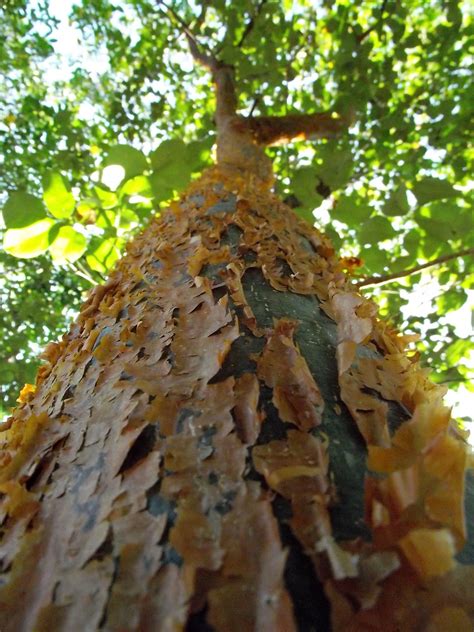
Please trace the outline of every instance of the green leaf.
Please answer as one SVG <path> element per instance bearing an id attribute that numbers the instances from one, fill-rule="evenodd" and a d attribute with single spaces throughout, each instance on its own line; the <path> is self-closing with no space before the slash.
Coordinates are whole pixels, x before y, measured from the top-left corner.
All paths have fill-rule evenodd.
<path id="1" fill-rule="evenodd" d="M 371 209 L 367 203 L 357 194 L 354 193 L 348 196 L 344 195 L 340 196 L 331 212 L 331 217 L 345 223 L 349 226 L 356 226 L 367 220 L 371 212 Z"/>
<path id="2" fill-rule="evenodd" d="M 115 165 L 119 165 L 123 167 L 126 179 L 142 174 L 148 167 L 148 162 L 146 156 L 139 150 L 131 146 L 123 144 L 120 144 L 109 148 L 104 162 L 104 166 Z"/>
<path id="3" fill-rule="evenodd" d="M 125 229 L 130 229 L 132 226 L 137 224 L 139 219 L 138 215 L 134 211 L 129 208 L 123 208 L 120 213 L 119 222 L 120 228 Z"/>
<path id="4" fill-rule="evenodd" d="M 295 209 L 296 216 L 297 215 L 306 221 L 311 225 L 313 226 L 315 222 L 315 218 L 312 209 L 299 207 Z"/>
<path id="5" fill-rule="evenodd" d="M 107 190 L 99 186 L 95 186 L 94 189 L 97 196 L 103 209 L 109 209 L 115 207 L 118 203 L 118 196 L 113 192 Z"/>
<path id="6" fill-rule="evenodd" d="M 170 190 L 179 190 L 185 187 L 189 182 L 191 175 L 191 166 L 187 159 L 187 146 L 181 139 L 170 139 L 162 142 L 154 152 L 150 156 L 153 169 L 153 173 L 150 179 L 153 191 L 159 200 L 165 199 L 170 196 L 164 193 Z"/>
<path id="7" fill-rule="evenodd" d="M 19 191 L 11 194 L 5 204 L 2 212 L 5 225 L 7 229 L 19 229 L 30 225 L 46 217 L 46 211 L 42 202 L 39 198 L 27 193 Z"/>
<path id="8" fill-rule="evenodd" d="M 211 136 L 205 140 L 193 141 L 188 144 L 186 148 L 186 161 L 191 171 L 193 172 L 198 170 L 201 171 L 204 166 L 209 163 L 210 155 L 210 150 L 215 139 Z"/>
<path id="9" fill-rule="evenodd" d="M 377 248 L 371 247 L 373 248 L 365 248 L 361 251 L 360 256 L 364 262 L 364 266 L 372 273 L 377 273 L 384 274 L 384 268 L 390 264 L 390 260 L 387 251 Z"/>
<path id="10" fill-rule="evenodd" d="M 87 248 L 87 241 L 84 235 L 80 233 L 70 226 L 61 226 L 56 237 L 49 247 L 49 250 L 53 259 L 56 263 L 63 264 L 67 262 L 73 262 L 80 258 Z"/>
<path id="11" fill-rule="evenodd" d="M 315 168 L 314 166 L 306 166 L 297 170 L 294 174 L 291 183 L 291 189 L 295 195 L 305 207 L 310 208 L 311 210 L 319 206 L 323 200 L 322 196 L 317 193 L 316 188 L 318 181 Z"/>
<path id="12" fill-rule="evenodd" d="M 16 257 L 23 258 L 32 258 L 44 253 L 48 248 L 50 244 L 50 230 L 56 224 L 52 219 L 46 218 L 20 229 L 10 229 L 5 232 L 3 244 L 5 251 Z"/>
<path id="13" fill-rule="evenodd" d="M 187 165 L 177 162 L 173 162 L 161 167 L 160 170 L 152 174 L 155 181 L 155 185 L 167 187 L 177 191 L 179 191 L 187 185 L 191 176 L 191 172 Z"/>
<path id="14" fill-rule="evenodd" d="M 366 221 L 360 228 L 358 232 L 359 239 L 361 244 L 370 244 L 375 245 L 379 242 L 393 237 L 396 233 L 391 224 L 385 217 L 379 216 L 375 216 Z"/>
<path id="15" fill-rule="evenodd" d="M 86 260 L 91 269 L 101 273 L 105 273 L 109 271 L 117 260 L 119 259 L 120 253 L 116 245 L 118 241 L 113 237 L 103 240 L 96 240 L 95 242 L 97 245 L 91 254 L 87 255 Z"/>
<path id="16" fill-rule="evenodd" d="M 441 219 L 442 218 L 435 219 L 418 213 L 416 216 L 416 220 L 418 224 L 426 233 L 425 241 L 429 241 L 430 238 L 438 241 L 439 245 L 447 241 L 446 240 L 454 240 L 459 238 L 461 234 L 455 227 L 454 223 L 450 222 L 448 217 Z"/>
<path id="17" fill-rule="evenodd" d="M 442 199 L 459 196 L 460 192 L 455 189 L 448 181 L 432 177 L 426 177 L 415 183 L 413 187 L 413 192 L 415 195 L 420 206 L 421 205 L 434 200 Z"/>
<path id="18" fill-rule="evenodd" d="M 138 195 L 148 198 L 152 198 L 153 196 L 149 180 L 146 176 L 137 176 L 126 181 L 120 189 L 120 194 L 129 196 Z"/>
<path id="19" fill-rule="evenodd" d="M 171 198 L 173 194 L 173 190 L 164 180 L 160 175 L 156 173 L 152 173 L 149 177 L 149 179 L 153 194 L 156 202 L 161 202 L 167 200 Z"/>
<path id="20" fill-rule="evenodd" d="M 331 142 L 319 149 L 318 155 L 323 161 L 322 165 L 316 165 L 316 172 L 319 179 L 333 191 L 339 189 L 346 184 L 352 174 L 353 166 L 353 160 L 350 148 L 334 148 Z"/>
<path id="21" fill-rule="evenodd" d="M 382 211 L 385 215 L 394 216 L 404 215 L 410 210 L 410 206 L 408 202 L 407 195 L 407 191 L 405 185 L 401 184 L 395 191 L 393 191 L 389 198 L 383 206 Z"/>
<path id="22" fill-rule="evenodd" d="M 109 237 L 111 233 L 116 234 L 115 222 L 119 209 L 115 208 L 111 210 L 100 209 L 97 213 L 95 225 L 109 232 Z"/>
<path id="23" fill-rule="evenodd" d="M 463 288 L 454 286 L 447 291 L 443 292 L 443 294 L 437 298 L 437 306 L 441 313 L 445 313 L 459 309 L 466 302 L 467 298 L 467 294 Z"/>
<path id="24" fill-rule="evenodd" d="M 186 152 L 186 144 L 180 139 L 174 138 L 176 139 L 169 139 L 162 142 L 150 155 L 151 164 L 154 171 L 158 171 L 163 167 L 173 162 L 182 162 Z"/>
<path id="25" fill-rule="evenodd" d="M 472 347 L 471 341 L 467 339 L 459 339 L 454 342 L 450 344 L 446 351 L 446 360 L 449 365 L 454 365 L 458 363 L 463 357 L 469 353 Z"/>
<path id="26" fill-rule="evenodd" d="M 73 213 L 75 206 L 75 201 L 74 197 L 67 186 L 63 178 L 59 172 L 48 172 L 43 179 L 43 198 L 51 214 L 55 217 L 59 219 L 69 218 Z"/>

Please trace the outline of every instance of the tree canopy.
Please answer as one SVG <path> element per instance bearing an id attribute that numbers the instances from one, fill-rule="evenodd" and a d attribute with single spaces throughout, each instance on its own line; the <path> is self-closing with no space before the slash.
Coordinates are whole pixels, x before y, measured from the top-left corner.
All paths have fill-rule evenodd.
<path id="1" fill-rule="evenodd" d="M 0 254 L 1 340 L 0 382 L 7 412 L 24 383 L 33 380 L 41 347 L 64 331 L 91 285 L 105 278 L 132 234 L 212 162 L 215 137 L 213 94 L 209 75 L 192 61 L 184 31 L 188 28 L 204 48 L 235 68 L 242 114 L 280 115 L 290 112 L 334 112 L 353 121 L 349 129 L 329 140 L 296 143 L 267 150 L 275 164 L 278 194 L 309 222 L 315 221 L 329 234 L 365 294 L 377 296 L 383 312 L 398 326 L 422 335 L 419 344 L 427 364 L 436 368 L 432 378 L 453 388 L 469 388 L 469 339 L 457 336 L 450 314 L 463 306 L 474 286 L 472 200 L 472 151 L 469 146 L 472 95 L 468 52 L 474 25 L 467 3 L 454 0 L 367 1 L 257 0 L 198 2 L 146 0 L 80 0 L 73 2 L 7 0 L 0 10 L 0 141 L 1 147 L 0 190 L 3 248 Z M 428 298 L 410 314 L 416 295 Z"/>

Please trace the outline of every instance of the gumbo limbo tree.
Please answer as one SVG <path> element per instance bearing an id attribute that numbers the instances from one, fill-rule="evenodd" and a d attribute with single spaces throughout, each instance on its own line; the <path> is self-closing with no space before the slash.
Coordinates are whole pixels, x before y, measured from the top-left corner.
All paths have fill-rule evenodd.
<path id="1" fill-rule="evenodd" d="M 474 618 L 474 556 L 472 479 L 466 475 L 470 460 L 464 437 L 441 400 L 445 389 L 430 382 L 415 353 L 405 350 L 410 340 L 377 317 L 376 306 L 357 291 L 357 283 L 344 273 L 349 263 L 338 258 L 329 239 L 293 213 L 274 193 L 272 165 L 263 148 L 277 142 L 338 136 L 356 121 L 350 108 L 343 114 L 239 115 L 234 68 L 199 44 L 195 36 L 205 21 L 206 3 L 192 31 L 173 9 L 164 10 L 185 36 L 196 63 L 206 68 L 215 84 L 216 161 L 133 240 L 105 283 L 93 289 L 68 334 L 46 348 L 35 383 L 21 390 L 20 405 L 2 427 L 0 490 L 2 497 L 0 630 L 180 630 L 382 630 L 471 631 Z M 66 189 L 60 203 L 70 205 Z M 19 206 L 10 202 L 9 217 Z"/>

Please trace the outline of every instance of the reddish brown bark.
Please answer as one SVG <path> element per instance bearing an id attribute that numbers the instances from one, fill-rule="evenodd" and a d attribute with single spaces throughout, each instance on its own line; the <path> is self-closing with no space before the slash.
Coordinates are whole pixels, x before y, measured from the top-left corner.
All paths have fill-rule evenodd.
<path id="1" fill-rule="evenodd" d="M 465 545 L 464 480 L 468 460 L 466 447 L 441 402 L 442 393 L 405 349 L 407 340 L 377 320 L 375 306 L 356 293 L 327 239 L 298 218 L 270 192 L 273 173 L 261 146 L 285 139 L 333 134 L 341 123 L 327 114 L 247 119 L 238 116 L 231 68 L 202 53 L 187 30 L 193 56 L 211 70 L 217 89 L 218 163 L 134 241 L 106 284 L 93 291 L 67 337 L 49 346 L 35 385 L 22 390 L 21 405 L 1 430 L 1 539 L 0 631 L 62 630 L 153 631 L 199 630 L 271 632 L 328 628 L 328 600 L 333 631 L 439 630 L 454 622 L 457 631 L 471 630 L 474 608 L 469 586 L 474 578 L 474 566 L 460 566 L 453 557 Z M 369 468 L 363 491 L 366 448 Z"/>
<path id="2" fill-rule="evenodd" d="M 472 601 L 464 586 L 473 576 L 472 567 L 457 567 L 452 556 L 464 543 L 463 488 L 466 450 L 449 425 L 449 413 L 440 404 L 440 393 L 403 351 L 404 341 L 376 320 L 372 304 L 355 297 L 327 240 L 296 217 L 255 178 L 241 178 L 222 169 L 211 171 L 132 243 L 107 285 L 93 292 L 76 323 L 61 343 L 50 346 L 35 388 L 27 389 L 4 437 L 0 489 L 3 495 L 2 582 L 0 593 L 0 628 L 6 632 L 26 630 L 175 630 L 207 623 L 215 630 L 304 630 L 295 586 L 287 584 L 288 555 L 296 546 L 313 565 L 331 603 L 333 630 L 416 630 L 450 614 L 462 623 L 472 617 Z M 260 271 L 266 284 L 283 295 L 318 297 L 337 324 L 341 394 L 369 447 L 369 466 L 382 476 L 367 478 L 366 519 L 374 537 L 373 544 L 335 538 L 332 511 L 345 491 L 333 480 L 331 425 L 342 413 L 327 417 L 334 402 L 310 371 L 294 337 L 300 324 L 292 319 L 275 320 L 273 327 L 260 326 L 247 301 L 249 286 L 241 283 L 251 270 Z M 402 403 L 411 420 L 389 434 L 385 398 Z M 261 346 L 236 370 L 232 357 L 241 340 Z M 275 508 L 274 497 L 288 503 L 290 513 L 283 519 Z M 290 529 L 293 544 L 284 546 L 279 526 Z M 346 343 L 367 349 L 360 358 Z M 358 441 L 344 449 L 361 451 Z"/>

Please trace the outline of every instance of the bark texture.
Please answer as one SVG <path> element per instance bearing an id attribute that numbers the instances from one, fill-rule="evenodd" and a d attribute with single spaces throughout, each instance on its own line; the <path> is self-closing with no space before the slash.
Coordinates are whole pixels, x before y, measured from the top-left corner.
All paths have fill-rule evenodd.
<path id="1" fill-rule="evenodd" d="M 474 613 L 472 593 L 474 536 L 470 532 L 466 546 L 464 488 L 468 451 L 441 402 L 442 391 L 430 383 L 414 357 L 405 352 L 407 339 L 377 320 L 375 306 L 359 295 L 345 278 L 329 241 L 295 216 L 258 178 L 218 167 L 208 172 L 133 242 L 107 283 L 93 291 L 72 331 L 58 344 L 49 345 L 36 384 L 22 390 L 21 403 L 4 433 L 0 475 L 2 540 L 1 547 L 0 629 L 4 632 L 52 631 L 196 630 L 280 632 L 323 630 L 471 630 Z"/>

